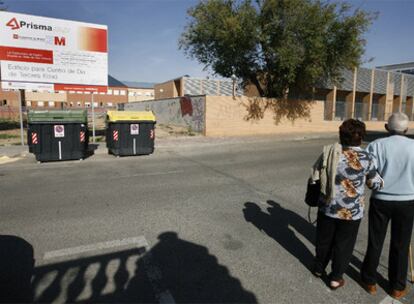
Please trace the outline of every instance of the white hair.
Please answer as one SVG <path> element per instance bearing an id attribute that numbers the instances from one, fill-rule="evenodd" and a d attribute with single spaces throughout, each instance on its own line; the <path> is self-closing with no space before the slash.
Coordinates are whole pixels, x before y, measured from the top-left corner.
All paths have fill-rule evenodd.
<path id="1" fill-rule="evenodd" d="M 388 130 L 390 131 L 399 132 L 403 132 L 407 130 L 408 128 L 409 119 L 407 115 L 404 113 L 400 112 L 396 112 L 391 115 L 388 120 Z"/>

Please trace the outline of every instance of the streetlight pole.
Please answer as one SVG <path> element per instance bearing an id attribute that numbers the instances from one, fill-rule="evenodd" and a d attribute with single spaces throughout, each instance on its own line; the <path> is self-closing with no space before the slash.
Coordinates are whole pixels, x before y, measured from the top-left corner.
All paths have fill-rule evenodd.
<path id="1" fill-rule="evenodd" d="M 93 138 L 92 142 L 95 143 L 95 119 L 94 102 L 94 96 L 95 92 L 92 92 L 91 100 L 92 116 L 92 134 Z"/>
<path id="2" fill-rule="evenodd" d="M 236 86 L 236 82 L 237 78 L 235 74 L 234 73 L 231 75 L 232 83 L 232 94 L 234 100 L 235 98 L 236 88 L 235 84 Z"/>
<path id="3" fill-rule="evenodd" d="M 22 107 L 23 99 L 24 90 L 20 89 L 18 90 L 19 102 L 19 113 L 20 125 L 20 129 L 21 145 L 24 146 L 24 141 L 23 118 L 23 111 Z"/>

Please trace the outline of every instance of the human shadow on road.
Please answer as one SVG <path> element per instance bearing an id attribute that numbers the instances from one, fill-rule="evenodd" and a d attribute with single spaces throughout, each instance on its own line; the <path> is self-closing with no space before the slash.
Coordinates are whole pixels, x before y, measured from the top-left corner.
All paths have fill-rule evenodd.
<path id="1" fill-rule="evenodd" d="M 217 258 L 207 250 L 208 248 L 179 238 L 175 232 L 165 232 L 159 236 L 159 242 L 153 247 L 149 253 L 153 259 L 158 264 L 164 280 L 165 285 L 161 287 L 156 287 L 154 289 L 169 290 L 177 303 L 257 303 L 255 295 L 243 288 L 239 280 L 231 276 L 227 267 L 219 264 Z M 140 273 L 139 269 L 145 269 L 145 259 L 141 259 L 138 263 L 136 279 L 140 277 Z"/>
<path id="2" fill-rule="evenodd" d="M 108 303 L 124 303 L 128 302 L 141 303 L 171 302 L 171 301 L 187 303 L 191 302 L 198 303 L 257 303 L 256 298 L 253 293 L 245 290 L 238 279 L 232 277 L 226 267 L 219 264 L 216 257 L 210 253 L 206 247 L 182 239 L 174 232 L 165 232 L 159 236 L 159 242 L 149 251 L 145 247 L 128 249 L 116 252 L 80 258 L 36 267 L 33 280 L 34 298 L 35 302 Z"/>
<path id="3" fill-rule="evenodd" d="M 246 221 L 251 223 L 276 241 L 286 250 L 303 264 L 307 269 L 311 271 L 313 266 L 314 255 L 302 241 L 296 236 L 295 231 L 299 233 L 308 240 L 309 243 L 315 246 L 316 234 L 316 227 L 296 213 L 283 207 L 278 203 L 272 200 L 268 200 L 267 203 L 269 206 L 266 212 L 262 211 L 259 205 L 253 202 L 245 202 L 243 211 Z M 360 274 L 360 270 L 362 263 L 354 254 L 346 273 L 354 281 L 361 285 Z M 383 289 L 387 288 L 386 280 L 380 275 L 378 277 L 378 283 Z M 324 281 L 328 284 L 328 277 L 323 277 Z"/>
<path id="4" fill-rule="evenodd" d="M 34 253 L 32 245 L 28 242 L 20 237 L 9 235 L 0 235 L 0 303 L 14 303 L 31 302 L 32 298 L 31 285 L 31 278 L 33 273 L 34 261 Z"/>
<path id="5" fill-rule="evenodd" d="M 315 234 L 315 229 L 313 225 L 294 212 L 284 208 L 278 203 L 272 200 L 268 200 L 269 207 L 267 209 L 267 213 L 262 211 L 260 207 L 255 203 L 251 202 L 247 202 L 244 204 L 245 208 L 243 210 L 244 216 L 247 222 L 250 222 L 260 230 L 264 232 L 270 237 L 280 244 L 283 248 L 296 258 L 309 270 L 311 270 L 313 265 L 313 254 L 308 248 L 296 235 L 295 230 L 302 235 L 312 244 L 314 244 Z"/>

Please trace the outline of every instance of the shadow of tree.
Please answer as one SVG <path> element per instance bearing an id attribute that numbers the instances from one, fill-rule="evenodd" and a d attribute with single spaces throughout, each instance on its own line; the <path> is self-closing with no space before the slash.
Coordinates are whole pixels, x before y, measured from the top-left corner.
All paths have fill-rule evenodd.
<path id="1" fill-rule="evenodd" d="M 257 303 L 256 298 L 254 294 L 244 289 L 239 280 L 231 276 L 227 268 L 219 264 L 216 257 L 208 252 L 206 247 L 180 239 L 175 232 L 167 232 L 159 235 L 159 241 L 150 251 L 143 247 L 130 249 L 55 263 L 35 268 L 32 284 L 35 302 L 82 303 L 89 303 L 93 302 L 106 303 L 112 302 L 121 303 L 129 302 L 140 303 L 171 302 L 171 301 L 187 303 Z"/>
<path id="2" fill-rule="evenodd" d="M 303 119 L 311 121 L 311 110 L 312 106 L 315 102 L 311 100 L 289 99 L 261 98 L 263 97 L 252 97 L 248 98 L 247 102 L 243 102 L 242 104 L 246 109 L 247 113 L 244 118 L 247 121 L 257 121 L 263 119 L 267 112 L 272 113 L 274 121 L 276 125 L 280 124 L 283 119 L 286 119 L 294 123 L 295 120 L 299 119 Z"/>

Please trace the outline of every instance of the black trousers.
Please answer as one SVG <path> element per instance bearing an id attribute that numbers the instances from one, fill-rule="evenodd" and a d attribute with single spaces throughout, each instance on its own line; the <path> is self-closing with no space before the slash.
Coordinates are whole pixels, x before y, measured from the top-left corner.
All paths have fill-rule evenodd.
<path id="1" fill-rule="evenodd" d="M 361 271 L 362 280 L 367 284 L 375 284 L 377 279 L 377 270 L 389 222 L 391 219 L 391 235 L 388 266 L 388 276 L 391 289 L 400 290 L 405 290 L 407 276 L 409 247 L 413 228 L 414 210 L 414 201 L 382 201 L 371 197 L 369 212 L 369 227 L 368 246 Z"/>
<path id="2" fill-rule="evenodd" d="M 321 273 L 324 271 L 330 260 L 332 257 L 332 271 L 329 277 L 333 280 L 338 280 L 342 278 L 350 262 L 357 237 L 359 227 L 361 220 L 342 220 L 329 217 L 318 211 L 317 223 L 316 252 L 314 271 Z"/>

